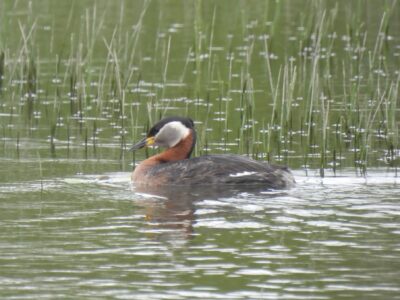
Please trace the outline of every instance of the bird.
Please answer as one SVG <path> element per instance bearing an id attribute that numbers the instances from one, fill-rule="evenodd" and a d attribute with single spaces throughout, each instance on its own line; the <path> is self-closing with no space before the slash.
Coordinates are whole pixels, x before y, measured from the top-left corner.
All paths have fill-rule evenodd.
<path id="1" fill-rule="evenodd" d="M 173 116 L 164 118 L 150 128 L 146 136 L 131 147 L 128 151 L 134 151 L 147 147 L 156 147 L 165 148 L 165 150 L 142 161 L 132 172 L 131 179 L 134 185 L 150 187 L 171 186 L 179 186 L 199 187 L 216 186 L 253 187 L 257 186 L 266 189 L 287 189 L 295 185 L 295 181 L 291 172 L 287 167 L 270 164 L 264 161 L 255 160 L 243 155 L 227 154 L 206 155 L 190 158 L 196 143 L 196 132 L 193 120 L 187 117 Z"/>

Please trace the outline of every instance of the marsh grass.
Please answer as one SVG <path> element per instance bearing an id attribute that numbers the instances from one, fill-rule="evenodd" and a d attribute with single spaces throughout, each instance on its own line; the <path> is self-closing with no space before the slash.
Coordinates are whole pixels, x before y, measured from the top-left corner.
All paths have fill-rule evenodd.
<path id="1" fill-rule="evenodd" d="M 155 14 L 154 3 L 144 1 L 135 5 L 135 18 L 131 19 L 125 12 L 127 3 L 110 4 L 115 10 L 114 15 L 95 4 L 79 12 L 79 20 L 74 19 L 76 6 L 70 7 L 66 23 L 67 31 L 60 51 L 57 28 L 46 32 L 47 42 L 43 42 L 42 21 L 30 9 L 28 22 L 18 21 L 17 42 L 12 49 L 1 43 L 0 56 L 0 83 L 1 111 L 9 113 L 9 118 L 0 118 L 3 135 L 3 153 L 7 152 L 6 139 L 16 139 L 16 155 L 20 157 L 20 140 L 28 137 L 48 140 L 50 157 L 79 157 L 100 159 L 111 156 L 124 163 L 136 158 L 134 153 L 127 159 L 125 151 L 131 141 L 138 140 L 151 125 L 166 115 L 187 115 L 196 120 L 199 142 L 194 154 L 237 152 L 273 162 L 282 162 L 294 168 L 317 169 L 322 177 L 327 169 L 337 170 L 351 166 L 361 174 L 366 174 L 368 167 L 385 166 L 397 170 L 399 162 L 399 109 L 398 104 L 400 75 L 390 32 L 396 14 L 392 11 L 399 6 L 395 2 L 384 8 L 374 28 L 340 13 L 353 4 L 336 4 L 332 6 L 313 1 L 304 1 L 308 11 L 294 16 L 296 26 L 283 33 L 286 6 L 283 2 L 263 4 L 256 13 L 250 11 L 251 6 L 238 6 L 231 16 L 236 28 L 228 31 L 224 25 L 225 3 L 210 5 L 197 1 L 190 6 L 194 23 L 173 23 L 161 14 Z M 361 8 L 355 4 L 355 19 L 363 19 Z M 158 18 L 157 26 L 153 26 L 154 17 Z M 154 37 L 147 35 L 156 28 Z"/>
<path id="2" fill-rule="evenodd" d="M 4 73 L 5 69 L 4 68 L 5 60 L 5 56 L 4 52 L 0 52 L 0 93 L 2 93 L 3 81 L 4 77 Z"/>

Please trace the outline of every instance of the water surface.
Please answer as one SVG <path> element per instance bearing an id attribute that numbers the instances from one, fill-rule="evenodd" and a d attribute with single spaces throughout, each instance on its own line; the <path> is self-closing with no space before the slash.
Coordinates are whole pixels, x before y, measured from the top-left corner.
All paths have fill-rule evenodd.
<path id="1" fill-rule="evenodd" d="M 0 202 L 1 249 L 0 298 L 25 299 L 109 299 L 305 299 L 378 299 L 397 299 L 400 293 L 400 236 L 399 179 L 392 174 L 378 170 L 370 173 L 368 178 L 357 177 L 351 172 L 342 172 L 339 176 L 322 178 L 296 171 L 297 187 L 288 191 L 237 192 L 229 190 L 203 193 L 199 190 L 180 190 L 151 193 L 134 190 L 129 181 L 129 173 L 108 173 L 104 175 L 81 175 L 5 183 L 1 183 Z"/>

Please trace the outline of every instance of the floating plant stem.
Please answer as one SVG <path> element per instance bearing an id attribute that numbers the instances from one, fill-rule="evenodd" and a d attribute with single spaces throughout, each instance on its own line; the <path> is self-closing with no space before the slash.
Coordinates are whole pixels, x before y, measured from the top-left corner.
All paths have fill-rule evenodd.
<path id="1" fill-rule="evenodd" d="M 19 161 L 20 157 L 20 134 L 18 130 L 17 134 L 16 147 L 17 158 Z"/>
<path id="2" fill-rule="evenodd" d="M 84 143 L 84 151 L 85 159 L 88 159 L 88 129 L 89 128 L 85 127 Z"/>
<path id="3" fill-rule="evenodd" d="M 321 106 L 322 124 L 322 129 L 321 133 L 322 133 L 321 149 L 320 156 L 321 156 L 320 161 L 320 176 L 324 178 L 324 171 L 327 166 L 326 157 L 328 145 L 328 132 L 329 110 L 329 100 L 328 98 L 326 102 L 325 100 L 325 96 L 321 94 L 321 101 L 320 108 Z"/>
<path id="4" fill-rule="evenodd" d="M 67 124 L 67 158 L 71 157 L 70 156 L 70 148 L 71 140 L 70 129 L 70 125 L 68 121 Z"/>
<path id="5" fill-rule="evenodd" d="M 336 176 L 337 164 L 336 149 L 333 149 L 332 154 L 332 170 L 334 174 L 334 176 Z"/>
<path id="6" fill-rule="evenodd" d="M 385 36 L 383 33 L 384 33 L 384 28 L 387 21 L 386 12 L 384 12 L 382 16 L 378 32 L 375 44 L 372 55 L 371 66 L 372 67 L 376 66 L 375 65 L 375 62 L 381 52 Z"/>
<path id="7" fill-rule="evenodd" d="M 120 113 L 121 125 L 121 129 L 120 134 L 121 138 L 120 140 L 121 144 L 120 149 L 120 160 L 124 160 L 125 156 L 125 143 L 126 145 L 125 138 L 125 91 L 122 91 L 121 106 L 120 110 L 121 114 Z"/>
<path id="8" fill-rule="evenodd" d="M 264 46 L 265 56 L 264 54 L 265 59 L 264 59 L 266 67 L 267 76 L 271 93 L 273 95 L 275 95 L 275 87 L 274 85 L 272 73 L 270 61 L 270 56 L 268 44 L 266 37 L 264 40 Z M 278 77 L 279 79 L 279 76 Z"/>
<path id="9" fill-rule="evenodd" d="M 274 87 L 273 86 L 272 91 L 274 91 L 273 95 L 273 103 L 270 120 L 268 128 L 268 135 L 266 151 L 268 156 L 270 156 L 271 150 L 271 140 L 275 134 L 277 127 L 277 120 L 278 100 L 278 95 L 279 89 Z M 278 86 L 280 85 L 281 75 L 282 70 L 280 67 L 278 74 L 278 80 L 276 84 Z"/>
<path id="10" fill-rule="evenodd" d="M 163 80 L 164 86 L 167 81 L 167 76 L 169 61 L 170 54 L 171 42 L 171 35 L 168 36 L 168 41 L 166 49 L 165 60 L 164 68 L 163 73 Z"/>
<path id="11" fill-rule="evenodd" d="M 186 57 L 184 66 L 182 72 L 182 76 L 181 74 L 179 82 L 182 83 L 184 82 L 187 70 L 190 60 L 192 53 L 192 47 L 189 47 Z"/>
<path id="12" fill-rule="evenodd" d="M 93 122 L 92 142 L 93 144 L 93 153 L 96 158 L 97 154 L 97 123 L 95 119 Z"/>
<path id="13" fill-rule="evenodd" d="M 128 66 L 132 66 L 135 58 L 137 46 L 139 42 L 140 34 L 140 33 L 142 29 L 144 18 L 148 8 L 151 2 L 151 0 L 145 0 L 143 4 L 143 7 L 137 22 L 133 27 L 133 31 L 131 35 L 129 40 L 129 44 L 126 46 L 131 49 L 129 62 L 127 64 Z"/>
<path id="14" fill-rule="evenodd" d="M 56 126 L 55 124 L 51 126 L 50 137 L 50 152 L 52 157 L 55 158 L 56 156 L 56 151 L 55 140 Z"/>
<path id="15" fill-rule="evenodd" d="M 43 173 L 41 157 L 39 151 L 37 151 L 37 155 L 39 164 L 39 172 L 41 188 L 41 198 L 43 195 L 44 188 L 43 181 Z"/>
<path id="16" fill-rule="evenodd" d="M 1 51 L 0 54 L 0 95 L 2 92 L 4 76 L 4 72 L 5 56 L 4 51 Z"/>
<path id="17" fill-rule="evenodd" d="M 194 40 L 195 44 L 194 48 L 195 60 L 195 73 L 196 77 L 195 88 L 196 97 L 200 96 L 201 86 L 202 66 L 201 62 L 202 46 L 202 34 L 203 30 L 202 7 L 201 1 L 195 1 L 195 5 L 194 30 Z"/>
<path id="18" fill-rule="evenodd" d="M 210 35 L 208 47 L 209 48 L 208 57 L 208 84 L 210 84 L 212 80 L 211 63 L 212 54 L 213 48 L 213 42 L 214 36 L 215 24 L 217 7 L 216 4 L 214 7 L 212 20 L 211 25 Z"/>

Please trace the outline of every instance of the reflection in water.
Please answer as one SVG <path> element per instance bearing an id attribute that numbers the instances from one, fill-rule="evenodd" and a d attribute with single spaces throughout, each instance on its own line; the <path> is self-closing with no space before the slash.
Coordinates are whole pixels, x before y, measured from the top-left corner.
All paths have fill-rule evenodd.
<path id="1" fill-rule="evenodd" d="M 209 186 L 205 187 L 167 186 L 145 187 L 147 186 L 135 186 L 133 189 L 137 195 L 144 199 L 144 201 L 140 201 L 140 205 L 145 208 L 146 220 L 154 227 L 160 230 L 157 232 L 167 239 L 176 238 L 176 234 L 179 232 L 182 238 L 189 238 L 193 237 L 194 231 L 193 227 L 196 221 L 195 217 L 196 203 L 198 201 L 209 199 L 220 199 L 234 197 L 243 194 L 247 196 L 263 193 L 263 197 L 276 197 L 284 195 L 285 191 L 280 190 L 272 193 L 264 193 L 266 190 L 259 187 L 241 187 L 240 189 L 232 186 Z"/>
<path id="2" fill-rule="evenodd" d="M 137 194 L 145 198 L 140 204 L 144 206 L 145 209 L 146 219 L 152 226 L 164 231 L 163 232 L 163 237 L 174 232 L 181 232 L 185 238 L 190 237 L 193 232 L 194 214 L 195 210 L 193 202 L 197 199 L 188 189 L 175 189 L 166 187 L 162 190 L 157 186 L 157 190 L 151 189 L 134 187 Z"/>

